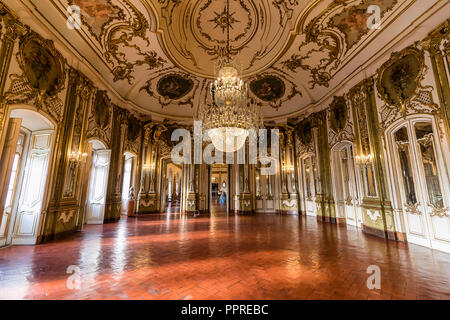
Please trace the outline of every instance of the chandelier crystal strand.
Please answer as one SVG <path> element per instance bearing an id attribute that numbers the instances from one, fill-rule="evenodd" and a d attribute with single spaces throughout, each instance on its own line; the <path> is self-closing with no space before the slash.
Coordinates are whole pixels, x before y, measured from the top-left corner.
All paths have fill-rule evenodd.
<path id="1" fill-rule="evenodd" d="M 220 62 L 220 68 L 217 79 L 210 84 L 210 91 L 212 102 L 201 106 L 198 117 L 203 123 L 203 125 L 213 144 L 217 149 L 223 152 L 234 152 L 242 148 L 248 135 L 248 130 L 258 130 L 262 125 L 262 119 L 259 112 L 259 106 L 248 100 L 248 90 L 247 85 L 239 76 L 237 68 L 231 61 L 230 56 L 231 51 L 230 46 L 229 0 L 227 0 L 227 39 L 226 58 Z"/>

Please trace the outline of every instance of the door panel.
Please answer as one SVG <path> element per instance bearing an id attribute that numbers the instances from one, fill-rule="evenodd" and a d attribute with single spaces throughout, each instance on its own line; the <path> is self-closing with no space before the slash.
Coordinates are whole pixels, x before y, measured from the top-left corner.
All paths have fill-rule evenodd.
<path id="1" fill-rule="evenodd" d="M 442 156 L 436 148 L 435 138 L 436 134 L 431 121 L 418 120 L 409 120 L 393 133 L 392 137 L 395 153 L 395 166 L 397 170 L 397 183 L 400 190 L 401 204 L 406 222 L 407 237 L 409 242 L 445 251 L 450 253 L 450 225 L 448 196 L 444 197 L 443 183 L 448 183 L 448 178 L 444 177 L 445 173 L 440 166 L 436 158 Z"/>
<path id="2" fill-rule="evenodd" d="M 27 158 L 18 207 L 16 221 L 12 227 L 12 244 L 34 244 L 38 235 L 38 224 L 40 217 L 46 187 L 48 167 L 52 140 L 52 133 L 48 131 L 39 131 L 31 133 L 30 147 Z"/>
<path id="3" fill-rule="evenodd" d="M 110 159 L 110 150 L 103 150 L 99 151 L 95 151 L 94 155 L 89 192 L 88 196 L 87 215 L 86 220 L 88 224 L 103 224 L 104 218 L 104 213 L 106 198 Z"/>
<path id="4" fill-rule="evenodd" d="M 314 160 L 312 156 L 302 159 L 303 193 L 305 203 L 306 215 L 313 216 L 317 215 L 315 199 L 315 183 Z"/>
<path id="5" fill-rule="evenodd" d="M 8 125 L 5 142 L 0 163 L 0 242 L 0 246 L 6 245 L 6 232 L 10 219 L 11 205 L 15 184 L 19 162 L 19 155 L 16 156 L 17 145 L 19 140 L 20 128 L 22 120 L 20 119 L 10 119 Z"/>
<path id="6" fill-rule="evenodd" d="M 273 199 L 273 176 L 261 174 L 261 169 L 259 166 L 256 170 L 256 212 L 265 213 L 271 213 L 275 212 L 275 203 Z"/>

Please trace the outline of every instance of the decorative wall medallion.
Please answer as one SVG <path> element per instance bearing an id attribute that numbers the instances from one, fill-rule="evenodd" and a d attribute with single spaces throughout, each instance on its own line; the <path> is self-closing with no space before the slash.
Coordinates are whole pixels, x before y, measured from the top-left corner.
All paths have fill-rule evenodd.
<path id="1" fill-rule="evenodd" d="M 334 131 L 338 133 L 342 131 L 345 127 L 348 119 L 348 110 L 346 102 L 346 99 L 342 96 L 338 97 L 334 97 L 333 101 L 330 106 L 330 126 Z"/>
<path id="2" fill-rule="evenodd" d="M 55 48 L 52 41 L 43 39 L 36 32 L 30 31 L 20 37 L 19 50 L 15 57 L 23 74 L 10 74 L 11 81 L 8 92 L 4 93 L 6 104 L 30 104 L 43 111 L 53 118 L 58 123 L 62 118 L 64 107 L 63 101 L 58 94 L 63 91 L 65 83 L 65 60 Z"/>
<path id="3" fill-rule="evenodd" d="M 285 87 L 284 83 L 280 78 L 273 76 L 265 76 L 265 77 L 258 79 L 253 80 L 250 84 L 250 88 L 255 95 L 260 99 L 267 102 L 272 102 L 279 99 L 284 95 L 285 91 Z"/>
<path id="4" fill-rule="evenodd" d="M 133 117 L 129 117 L 128 120 L 127 137 L 130 142 L 134 141 L 138 138 L 140 131 L 140 126 L 139 121 L 135 118 Z"/>
<path id="5" fill-rule="evenodd" d="M 157 89 L 158 93 L 164 97 L 168 98 L 172 100 L 180 99 L 191 91 L 194 85 L 193 81 L 187 77 L 182 76 L 177 74 L 171 74 L 161 78 L 158 82 Z"/>
<path id="6" fill-rule="evenodd" d="M 102 129 L 106 128 L 109 125 L 110 121 L 110 115 L 111 109 L 109 104 L 110 104 L 108 97 L 107 97 L 105 92 L 101 91 L 100 90 L 97 94 L 93 107 L 93 113 L 95 121 L 98 127 Z"/>
<path id="7" fill-rule="evenodd" d="M 312 124 L 310 120 L 306 119 L 299 123 L 298 127 L 297 128 L 297 134 L 302 144 L 306 145 L 312 142 Z"/>
<path id="8" fill-rule="evenodd" d="M 381 216 L 380 217 L 379 211 L 375 211 L 373 214 L 372 211 L 368 210 L 366 210 L 366 213 L 372 221 L 376 222 Z"/>
<path id="9" fill-rule="evenodd" d="M 420 83 L 423 77 L 424 71 L 424 61 L 423 54 L 417 50 L 412 48 L 408 48 L 400 53 L 396 53 L 383 65 L 379 71 L 379 77 L 377 85 L 378 90 L 386 102 L 391 105 L 402 106 L 402 109 L 415 95 L 420 87 Z M 406 109 L 401 111 L 406 116 Z"/>
<path id="10" fill-rule="evenodd" d="M 49 96 L 57 93 L 64 87 L 65 76 L 63 70 L 63 58 L 56 50 L 51 41 L 44 40 L 34 33 L 30 33 L 30 34 L 21 39 L 19 52 L 18 61 L 32 87 L 38 90 L 40 95 L 44 93 Z"/>
<path id="11" fill-rule="evenodd" d="M 391 57 L 378 71 L 378 75 L 377 88 L 379 95 L 386 103 L 385 105 L 380 107 L 381 127 L 383 131 L 394 122 L 402 117 L 414 114 L 439 114 L 439 106 L 434 103 L 432 94 L 433 86 L 422 86 L 421 83 L 428 69 L 424 63 L 424 51 L 412 46 L 399 52 L 393 53 Z"/>

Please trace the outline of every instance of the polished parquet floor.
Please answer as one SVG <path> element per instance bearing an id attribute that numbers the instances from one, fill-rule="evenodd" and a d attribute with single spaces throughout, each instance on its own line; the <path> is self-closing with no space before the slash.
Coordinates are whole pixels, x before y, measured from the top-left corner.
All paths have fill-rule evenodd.
<path id="1" fill-rule="evenodd" d="M 389 241 L 366 235 L 353 228 L 317 222 L 314 217 L 306 217 L 271 215 L 240 216 L 217 214 L 210 217 L 187 218 L 178 214 L 140 216 L 136 218 L 123 218 L 119 223 L 86 227 L 84 231 L 64 240 L 36 246 L 17 246 L 0 249 L 0 299 L 450 299 L 450 255 L 418 246 Z M 368 290 L 366 283 L 369 276 L 366 272 L 369 265 L 378 265 L 381 270 L 381 290 Z M 67 272 L 68 266 L 76 266 L 80 274 L 80 290 L 70 290 L 67 286 L 69 276 Z"/>

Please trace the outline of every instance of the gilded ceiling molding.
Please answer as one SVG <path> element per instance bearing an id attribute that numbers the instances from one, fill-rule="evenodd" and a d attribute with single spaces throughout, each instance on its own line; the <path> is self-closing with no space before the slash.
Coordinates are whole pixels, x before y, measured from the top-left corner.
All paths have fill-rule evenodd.
<path id="1" fill-rule="evenodd" d="M 231 28 L 231 55 L 237 59 L 242 68 L 242 73 L 245 78 L 259 73 L 275 62 L 295 36 L 292 27 L 301 11 L 300 1 L 294 0 L 263 0 L 259 1 L 251 0 L 236 0 L 230 2 L 230 22 L 227 21 L 225 3 L 220 0 L 178 1 L 160 0 L 155 5 L 160 25 L 161 42 L 170 58 L 185 71 L 200 77 L 209 79 L 214 77 L 214 63 L 226 54 L 226 31 L 228 23 Z"/>
<path id="2" fill-rule="evenodd" d="M 106 61 L 112 69 L 113 79 L 114 82 L 125 80 L 131 85 L 135 78 L 134 73 L 136 68 L 140 66 L 146 66 L 148 70 L 158 69 L 164 67 L 167 62 L 164 58 L 160 57 L 154 50 L 149 50 L 150 42 L 147 33 L 149 30 L 149 23 L 145 17 L 130 0 L 67 0 L 68 5 L 78 5 L 82 11 L 82 23 L 101 46 L 102 53 Z M 95 1 L 95 6 L 91 3 Z"/>
<path id="3" fill-rule="evenodd" d="M 318 86 L 329 87 L 329 83 L 344 58 L 354 45 L 358 43 L 363 37 L 369 33 L 369 29 L 366 24 L 367 19 L 369 15 L 366 11 L 369 5 L 378 5 L 381 9 L 381 18 L 398 4 L 398 0 L 360 0 L 359 4 L 348 6 L 348 1 L 342 0 L 331 2 L 326 9 L 310 22 L 303 31 L 305 34 L 305 41 L 301 43 L 298 49 L 298 53 L 292 54 L 290 58 L 281 62 L 282 67 L 294 73 L 300 68 L 309 72 L 311 78 L 309 82 L 311 90 Z M 312 64 L 310 63 L 316 56 L 320 63 Z"/>

